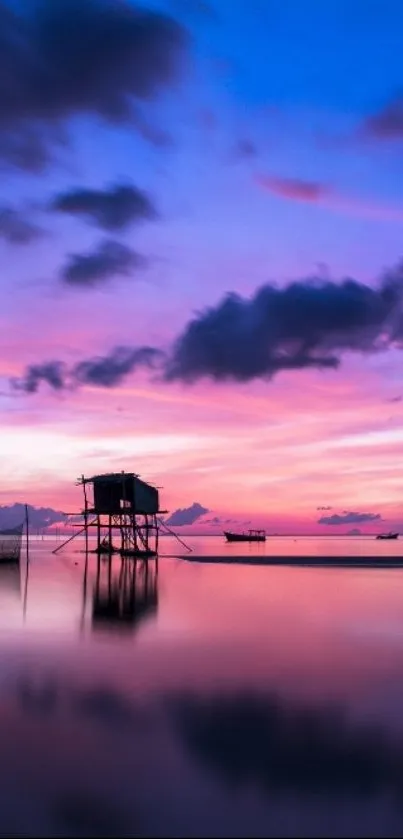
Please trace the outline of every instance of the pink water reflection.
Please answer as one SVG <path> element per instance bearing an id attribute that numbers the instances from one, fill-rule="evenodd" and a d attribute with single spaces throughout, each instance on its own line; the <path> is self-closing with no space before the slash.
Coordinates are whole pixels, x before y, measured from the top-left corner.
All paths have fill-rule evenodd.
<path id="1" fill-rule="evenodd" d="M 141 828 L 143 835 L 199 835 L 200 825 L 206 835 L 275 835 L 336 835 L 362 835 L 363 828 L 397 834 L 401 824 L 400 808 L 394 802 L 403 772 L 403 728 L 400 711 L 403 698 L 403 570 L 234 566 L 191 563 L 180 559 L 160 558 L 156 586 L 146 601 L 143 570 L 139 565 L 132 616 L 122 615 L 121 564 L 116 556 L 110 568 L 102 559 L 102 618 L 100 627 L 97 557 L 91 556 L 85 575 L 85 555 L 70 548 L 55 558 L 47 543 L 32 547 L 27 590 L 22 562 L 19 589 L 6 588 L 0 571 L 0 602 L 6 597 L 13 624 L 2 615 L 0 642 L 3 663 L 0 687 L 0 734 L 12 773 L 7 778 L 8 804 L 3 822 L 15 830 L 24 828 L 15 802 L 22 784 L 27 791 L 28 810 L 42 834 L 78 835 L 89 811 L 93 830 L 113 829 L 116 835 L 130 835 Z M 381 797 L 386 789 L 393 798 L 386 811 Z M 231 773 L 237 765 L 237 785 L 232 789 Z M 112 598 L 107 604 L 108 579 Z M 110 771 L 114 782 L 105 783 Z"/>

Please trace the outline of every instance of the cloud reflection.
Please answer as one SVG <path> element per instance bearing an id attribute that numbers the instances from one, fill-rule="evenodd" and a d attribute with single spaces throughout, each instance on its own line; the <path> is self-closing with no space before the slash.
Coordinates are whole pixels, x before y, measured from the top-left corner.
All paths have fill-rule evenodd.
<path id="1" fill-rule="evenodd" d="M 81 693 L 76 696 L 73 701 L 74 707 L 77 713 L 106 726 L 120 727 L 131 724 L 135 721 L 136 716 L 134 707 L 126 698 L 108 687 L 101 686 Z"/>
<path id="2" fill-rule="evenodd" d="M 392 743 L 380 728 L 351 723 L 342 709 L 334 706 L 309 707 L 299 706 L 276 696 L 249 693 L 226 696 L 217 694 L 206 698 L 188 693 L 169 699 L 169 705 L 177 727 L 189 751 L 207 767 L 216 770 L 230 786 L 253 784 L 271 792 L 288 791 L 313 795 L 367 797 L 389 791 L 399 798 L 403 790 L 403 742 Z"/>

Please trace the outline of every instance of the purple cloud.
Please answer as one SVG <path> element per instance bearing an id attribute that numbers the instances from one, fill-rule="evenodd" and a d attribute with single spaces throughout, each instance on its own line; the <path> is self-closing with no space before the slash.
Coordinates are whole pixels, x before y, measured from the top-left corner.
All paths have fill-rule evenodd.
<path id="1" fill-rule="evenodd" d="M 342 514 L 334 514 L 330 516 L 323 516 L 318 520 L 318 524 L 333 525 L 343 525 L 379 521 L 383 517 L 379 514 L 344 511 Z"/>

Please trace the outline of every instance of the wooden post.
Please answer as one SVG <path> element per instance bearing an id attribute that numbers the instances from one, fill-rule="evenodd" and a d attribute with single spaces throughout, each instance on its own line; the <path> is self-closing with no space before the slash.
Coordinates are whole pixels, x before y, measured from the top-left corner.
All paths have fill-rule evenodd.
<path id="1" fill-rule="evenodd" d="M 122 470 L 122 489 L 123 511 L 123 516 L 121 513 L 121 520 L 123 525 L 122 532 L 122 547 L 125 551 L 129 548 L 129 543 L 127 525 L 128 524 L 127 520 L 126 497 L 126 491 L 125 474 Z"/>
<path id="2" fill-rule="evenodd" d="M 148 517 L 148 513 L 146 513 L 144 517 L 145 523 L 145 532 L 146 536 L 145 541 L 146 542 L 145 546 L 145 550 L 148 552 L 150 549 L 149 541 L 148 541 L 150 533 L 148 526 L 149 524 Z"/>
<path id="3" fill-rule="evenodd" d="M 27 604 L 28 587 L 29 567 L 29 526 L 28 505 L 25 505 L 25 513 L 26 535 L 26 571 L 24 591 L 23 606 L 23 615 L 24 623 L 26 618 Z"/>
<path id="4" fill-rule="evenodd" d="M 29 559 L 29 523 L 28 506 L 29 505 L 25 504 L 25 513 L 26 535 L 26 551 L 27 563 Z"/>
<path id="5" fill-rule="evenodd" d="M 154 519 L 155 535 L 155 548 L 157 560 L 158 560 L 159 540 L 159 530 L 158 521 L 156 515 L 154 515 Z"/>
<path id="6" fill-rule="evenodd" d="M 100 517 L 101 516 L 97 515 L 97 547 L 98 553 L 100 552 L 101 536 L 101 530 Z"/>
<path id="7" fill-rule="evenodd" d="M 84 496 L 84 517 L 85 539 L 85 547 L 86 557 L 88 554 L 88 506 L 87 499 L 86 486 L 85 482 L 84 475 L 82 475 L 82 480 Z"/>

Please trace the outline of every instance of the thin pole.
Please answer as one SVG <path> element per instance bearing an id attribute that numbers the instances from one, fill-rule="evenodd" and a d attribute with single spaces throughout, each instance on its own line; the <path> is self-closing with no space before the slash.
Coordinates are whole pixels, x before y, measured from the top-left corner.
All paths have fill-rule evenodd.
<path id="1" fill-rule="evenodd" d="M 188 551 L 188 552 L 192 552 L 193 549 L 188 546 L 176 533 L 167 526 L 163 520 L 159 519 L 157 519 L 161 527 L 162 527 L 166 530 L 178 540 Z"/>
<path id="2" fill-rule="evenodd" d="M 159 542 L 159 527 L 157 518 L 154 514 L 153 519 L 153 521 L 155 529 L 155 549 L 157 557 L 158 557 Z"/>
<path id="3" fill-rule="evenodd" d="M 24 590 L 23 609 L 23 613 L 24 623 L 26 618 L 27 604 L 28 585 L 29 569 L 29 525 L 28 506 L 26 503 L 25 508 L 25 513 L 26 535 L 26 573 Z"/>
<path id="4" fill-rule="evenodd" d="M 28 560 L 29 550 L 28 544 L 29 542 L 29 523 L 28 506 L 29 505 L 25 504 L 25 514 L 26 534 L 26 552 L 27 558 Z"/>

